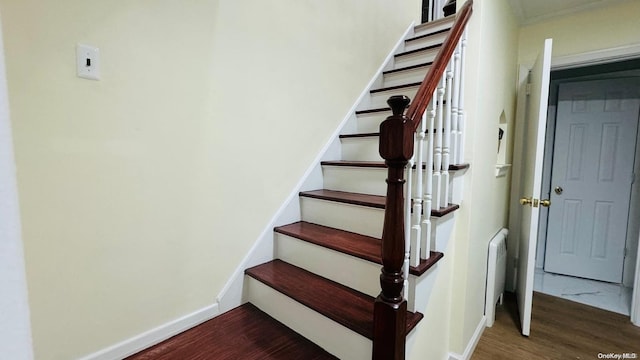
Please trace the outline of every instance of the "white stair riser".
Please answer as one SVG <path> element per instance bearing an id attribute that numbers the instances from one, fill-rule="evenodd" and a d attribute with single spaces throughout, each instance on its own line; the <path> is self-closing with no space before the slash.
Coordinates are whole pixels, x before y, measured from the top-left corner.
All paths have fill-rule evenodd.
<path id="1" fill-rule="evenodd" d="M 434 221 L 434 219 L 432 216 L 432 228 L 436 231 L 432 231 L 432 247 L 435 251 L 444 252 L 446 249 L 451 238 L 455 222 L 455 212 L 446 215 L 442 217 L 438 218 Z"/>
<path id="2" fill-rule="evenodd" d="M 374 297 L 380 293 L 379 277 L 381 265 L 320 246 L 286 235 L 277 233 L 275 241 L 275 254 L 277 258 L 344 285 Z"/>
<path id="3" fill-rule="evenodd" d="M 364 114 L 360 114 L 356 116 L 356 127 L 357 131 L 353 133 L 375 133 L 379 132 L 379 126 L 386 118 L 392 114 L 390 110 L 389 111 L 373 113 Z"/>
<path id="4" fill-rule="evenodd" d="M 449 32 L 443 32 L 445 33 L 440 33 L 423 38 L 405 42 L 404 50 L 409 51 L 420 48 L 426 47 L 443 43 L 445 39 Z"/>
<path id="5" fill-rule="evenodd" d="M 398 68 L 431 62 L 433 61 L 439 49 L 440 48 L 430 49 L 394 58 L 394 68 Z"/>
<path id="6" fill-rule="evenodd" d="M 381 238 L 385 210 L 381 209 L 342 203 L 331 201 L 302 197 L 301 200 L 301 206 L 302 220 L 313 223 L 374 237 Z"/>
<path id="7" fill-rule="evenodd" d="M 411 99 L 413 99 L 418 90 L 419 86 L 413 86 L 415 87 L 410 87 L 378 92 L 370 94 L 370 98 L 369 105 L 372 108 L 377 108 L 388 107 L 387 101 L 391 96 L 402 95 L 408 96 Z"/>
<path id="8" fill-rule="evenodd" d="M 323 166 L 324 189 L 352 192 L 357 192 L 385 196 L 387 187 L 386 180 L 388 172 L 386 168 L 372 168 L 341 166 L 329 166 Z M 459 184 L 455 181 L 462 177 L 456 175 L 460 173 L 451 171 L 449 174 L 450 189 L 460 192 L 458 188 L 454 188 L 452 184 Z M 452 203 L 459 204 L 459 201 L 454 201 L 450 190 L 448 203 Z M 416 172 L 414 168 L 412 175 L 415 180 Z M 460 200 L 458 195 L 455 200 Z"/>
<path id="9" fill-rule="evenodd" d="M 422 82 L 430 66 L 423 66 L 413 69 L 400 71 L 387 74 L 384 75 L 383 87 L 388 87 L 418 82 Z"/>
<path id="10" fill-rule="evenodd" d="M 268 314 L 300 334 L 339 358 L 344 359 L 371 359 L 372 342 L 368 339 L 335 322 L 255 279 L 245 275 L 245 293 L 246 299 Z"/>
<path id="11" fill-rule="evenodd" d="M 384 196 L 386 194 L 387 183 L 386 185 L 387 168 L 369 168 L 353 167 L 331 166 L 323 166 L 324 186 L 326 189 L 351 192 L 357 192 Z"/>
<path id="12" fill-rule="evenodd" d="M 407 299 L 408 310 L 414 312 L 418 311 L 419 312 L 424 313 L 430 296 L 433 290 L 434 284 L 437 277 L 437 272 L 438 264 L 429 269 L 426 273 L 419 277 L 411 276 L 409 278 L 409 293 L 413 295 Z"/>
<path id="13" fill-rule="evenodd" d="M 464 189 L 464 176 L 462 176 L 466 173 L 466 169 L 455 173 L 456 176 L 450 177 L 450 202 L 456 204 L 462 204 L 462 196 Z"/>
<path id="14" fill-rule="evenodd" d="M 354 161 L 384 161 L 379 154 L 379 136 L 373 136 L 371 137 L 345 138 L 341 139 L 342 151 L 342 159 Z"/>

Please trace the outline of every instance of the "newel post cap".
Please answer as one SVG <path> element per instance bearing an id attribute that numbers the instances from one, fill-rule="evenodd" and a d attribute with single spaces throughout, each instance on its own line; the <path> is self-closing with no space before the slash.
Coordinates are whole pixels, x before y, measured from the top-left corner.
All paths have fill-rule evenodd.
<path id="1" fill-rule="evenodd" d="M 410 100 L 407 96 L 401 95 L 389 97 L 387 102 L 392 110 L 393 114 L 380 124 L 380 137 L 379 152 L 382 158 L 388 161 L 407 161 L 413 156 L 413 122 L 404 115 L 404 110 L 408 107 Z"/>
<path id="2" fill-rule="evenodd" d="M 410 102 L 409 96 L 401 95 L 394 95 L 387 100 L 387 104 L 391 107 L 393 115 L 395 116 L 399 115 L 402 116 L 405 110 L 408 106 Z"/>

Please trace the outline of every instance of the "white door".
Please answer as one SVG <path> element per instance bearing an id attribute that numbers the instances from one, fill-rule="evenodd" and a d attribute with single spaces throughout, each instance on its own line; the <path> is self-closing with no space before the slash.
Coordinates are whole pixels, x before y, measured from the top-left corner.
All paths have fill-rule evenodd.
<path id="1" fill-rule="evenodd" d="M 551 182 L 551 205 L 549 212 L 545 261 L 545 271 L 617 283 L 622 283 L 624 253 L 631 189 L 640 102 L 639 98 L 640 78 L 623 78 L 567 83 L 559 85 L 555 140 Z"/>
<path id="2" fill-rule="evenodd" d="M 517 282 L 516 292 L 522 329 L 522 334 L 528 336 L 530 331 L 533 290 L 535 255 L 537 239 L 544 147 L 551 60 L 552 40 L 546 38 L 543 49 L 530 73 L 530 87 L 525 122 L 522 157 L 520 166 L 521 170 L 519 175 L 522 182 L 521 197 L 524 202 L 520 218 Z"/>

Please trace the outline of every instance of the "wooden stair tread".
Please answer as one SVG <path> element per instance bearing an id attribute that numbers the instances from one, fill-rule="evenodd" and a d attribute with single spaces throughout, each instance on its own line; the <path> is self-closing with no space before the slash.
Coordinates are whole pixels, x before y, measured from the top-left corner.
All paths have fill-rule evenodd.
<path id="1" fill-rule="evenodd" d="M 370 168 L 387 168 L 387 167 L 384 161 L 358 161 L 340 160 L 335 161 L 322 161 L 321 164 L 323 166 L 351 167 Z M 469 168 L 471 166 L 468 163 L 451 165 L 450 164 L 448 170 L 453 172 Z M 425 169 L 426 168 L 426 164 L 423 164 L 422 168 Z M 413 165 L 414 170 L 417 165 Z"/>
<path id="2" fill-rule="evenodd" d="M 219 316 L 127 358 L 129 360 L 222 359 L 232 359 L 255 360 L 269 359 L 280 360 L 298 359 L 331 360 L 338 359 L 307 339 L 263 312 L 252 304 L 246 303 Z"/>
<path id="3" fill-rule="evenodd" d="M 400 57 L 424 51 L 438 48 L 442 46 L 441 44 L 434 44 L 436 45 L 432 45 L 412 50 L 399 53 L 394 55 L 395 58 Z"/>
<path id="4" fill-rule="evenodd" d="M 299 192 L 299 196 L 343 203 L 382 209 L 384 209 L 386 204 L 386 196 L 375 195 L 340 191 L 324 189 L 317 190 Z M 455 204 L 450 204 L 445 207 L 439 208 L 441 209 L 431 210 L 431 217 L 442 217 L 459 209 L 459 205 Z"/>
<path id="5" fill-rule="evenodd" d="M 320 165 L 325 166 L 350 167 L 373 168 L 387 168 L 387 167 L 384 161 L 357 161 L 340 160 L 336 161 L 322 161 Z"/>
<path id="6" fill-rule="evenodd" d="M 362 110 L 358 110 L 354 113 L 357 115 L 369 114 L 381 112 L 390 112 L 392 108 L 388 107 L 384 107 L 382 108 L 375 108 Z"/>
<path id="7" fill-rule="evenodd" d="M 398 68 L 385 71 L 383 71 L 383 75 L 384 75 L 405 71 L 412 70 L 423 67 L 427 67 L 433 64 L 433 62 L 428 62 L 424 63 L 414 65 Z"/>
<path id="8" fill-rule="evenodd" d="M 457 170 L 461 170 L 468 169 L 470 166 L 470 164 L 466 163 L 461 163 L 463 164 L 450 165 L 450 170 L 456 171 Z"/>
<path id="9" fill-rule="evenodd" d="M 360 133 L 344 134 L 340 134 L 339 137 L 340 139 L 349 138 L 369 137 L 373 137 L 380 136 L 380 132 L 373 132 L 371 133 Z M 438 129 L 434 129 L 434 134 L 437 133 Z M 428 128 L 425 132 L 427 135 L 429 132 Z"/>
<path id="10" fill-rule="evenodd" d="M 434 217 L 442 217 L 455 211 L 459 209 L 459 205 L 449 203 L 446 207 L 442 207 L 438 209 L 434 210 L 432 208 L 431 212 L 431 216 Z"/>
<path id="11" fill-rule="evenodd" d="M 386 197 L 385 196 L 339 191 L 323 189 L 300 192 L 300 196 L 313 198 L 344 203 L 383 209 L 385 208 Z"/>
<path id="12" fill-rule="evenodd" d="M 381 239 L 346 231 L 312 223 L 301 221 L 292 224 L 276 227 L 273 231 L 292 237 L 362 259 L 373 263 L 382 264 L 381 253 Z M 429 259 L 422 260 L 419 266 L 415 267 L 410 267 L 410 274 L 419 276 L 423 274 L 443 257 L 443 254 L 439 252 L 431 252 Z"/>
<path id="13" fill-rule="evenodd" d="M 304 305 L 363 336 L 372 339 L 373 335 L 373 318 L 374 298 L 350 288 L 322 277 L 278 259 L 266 263 L 246 270 L 246 274 Z M 407 312 L 407 333 L 411 331 L 424 316 L 420 313 Z"/>
<path id="14" fill-rule="evenodd" d="M 450 28 L 447 28 L 443 29 L 431 32 L 421 35 L 410 38 L 405 40 L 405 43 L 407 43 L 418 40 L 426 38 L 432 36 L 448 32 L 452 29 Z"/>
<path id="15" fill-rule="evenodd" d="M 347 134 L 343 134 L 339 135 L 339 138 L 342 139 L 353 138 L 372 137 L 377 137 L 381 134 L 378 132 L 374 132 L 376 133 L 367 133 Z"/>
<path id="16" fill-rule="evenodd" d="M 413 87 L 419 87 L 422 83 L 422 81 L 418 82 L 411 83 L 398 85 L 386 87 L 375 89 L 370 90 L 370 94 L 371 92 L 372 94 L 382 92 L 395 90 Z"/>

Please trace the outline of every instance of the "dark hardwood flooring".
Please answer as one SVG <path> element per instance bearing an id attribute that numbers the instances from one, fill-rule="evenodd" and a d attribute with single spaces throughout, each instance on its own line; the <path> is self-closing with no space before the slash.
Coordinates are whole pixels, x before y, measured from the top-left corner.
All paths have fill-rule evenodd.
<path id="1" fill-rule="evenodd" d="M 496 309 L 496 321 L 492 327 L 485 329 L 471 360 L 542 359 L 558 360 L 565 359 L 600 359 L 599 354 L 635 354 L 640 360 L 640 328 L 631 324 L 629 317 L 540 293 L 534 293 L 531 332 L 529 337 L 522 336 L 519 329 L 520 325 L 516 301 L 514 294 L 507 294 L 504 305 Z"/>
<path id="2" fill-rule="evenodd" d="M 304 360 L 334 360 L 338 359 L 313 343 L 277 321 L 258 309 L 253 305 L 248 303 L 171 338 L 159 344 L 127 358 L 127 360 L 208 360 L 212 359 L 247 360 L 260 360 L 264 359 L 285 360 L 295 359 Z"/>

